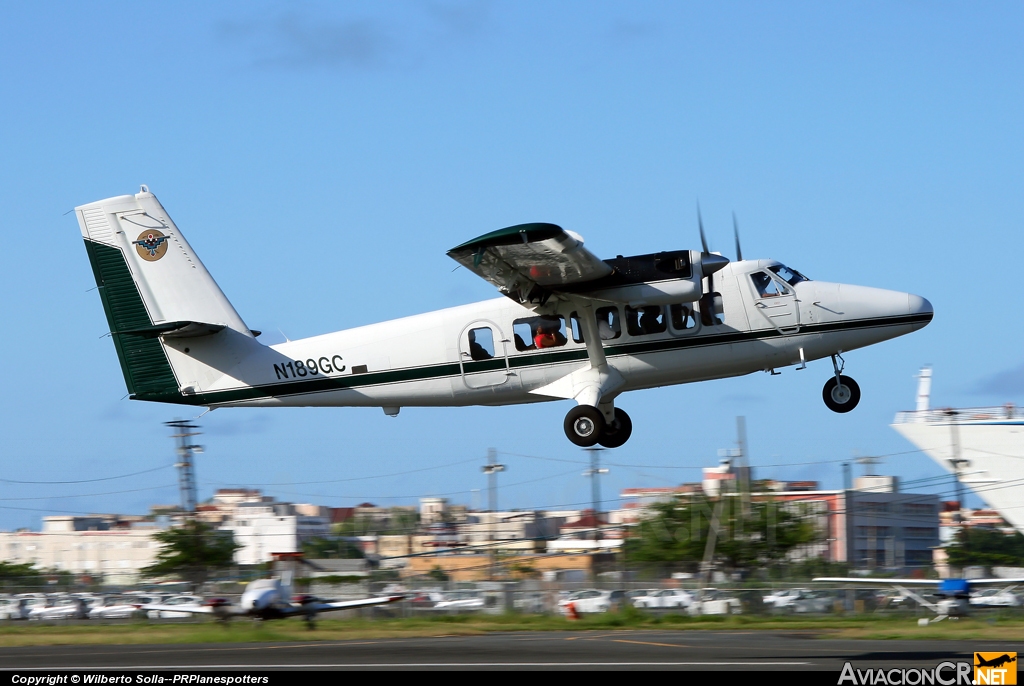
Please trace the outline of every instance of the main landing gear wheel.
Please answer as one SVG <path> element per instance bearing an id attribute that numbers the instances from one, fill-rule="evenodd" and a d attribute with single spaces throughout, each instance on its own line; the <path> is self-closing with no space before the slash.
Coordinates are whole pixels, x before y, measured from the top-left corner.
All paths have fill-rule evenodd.
<path id="1" fill-rule="evenodd" d="M 620 447 L 625 444 L 631 436 L 632 428 L 631 420 L 627 413 L 619 408 L 614 408 L 614 414 L 615 418 L 612 424 L 606 424 L 604 432 L 598 441 L 600 445 L 606 448 L 615 448 Z"/>
<path id="2" fill-rule="evenodd" d="M 858 385 L 852 378 L 840 375 L 838 379 L 834 376 L 826 382 L 823 389 L 823 399 L 827 407 L 834 412 L 845 413 L 854 409 L 858 404 L 861 396 L 861 392 Z"/>
<path id="3" fill-rule="evenodd" d="M 569 440 L 576 445 L 582 447 L 591 447 L 597 444 L 605 430 L 606 423 L 602 413 L 597 408 L 586 405 L 579 405 L 567 413 L 564 423 L 564 430 Z"/>

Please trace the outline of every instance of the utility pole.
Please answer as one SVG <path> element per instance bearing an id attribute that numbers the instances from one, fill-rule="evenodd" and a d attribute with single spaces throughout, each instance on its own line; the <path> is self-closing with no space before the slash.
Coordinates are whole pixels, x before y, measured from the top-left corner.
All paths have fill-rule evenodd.
<path id="1" fill-rule="evenodd" d="M 944 412 L 950 418 L 952 458 L 950 460 L 955 480 L 956 495 L 958 502 L 958 510 L 956 514 L 956 520 L 959 525 L 961 536 L 961 541 L 964 552 L 968 553 L 968 535 L 966 529 L 965 505 L 962 478 L 962 469 L 969 461 L 962 459 L 959 435 L 958 412 L 954 409 L 948 409 Z"/>
<path id="2" fill-rule="evenodd" d="M 741 508 L 742 520 L 746 520 L 750 518 L 751 476 L 747 451 L 747 444 L 745 416 L 737 416 L 738 453 L 737 458 L 738 475 L 742 510 Z"/>
<path id="3" fill-rule="evenodd" d="M 176 440 L 178 461 L 175 466 L 179 469 L 179 482 L 182 505 L 186 518 L 194 519 L 197 507 L 197 491 L 194 466 L 192 457 L 194 453 L 198 454 L 203 452 L 203 446 L 190 443 L 190 437 L 200 435 L 197 425 L 185 420 L 178 419 L 164 424 L 176 430 L 172 437 Z"/>
<path id="4" fill-rule="evenodd" d="M 877 549 L 877 536 L 878 530 L 876 516 L 879 505 L 877 501 L 864 502 L 871 505 L 868 509 L 868 517 L 866 521 L 868 522 L 868 548 L 867 562 L 871 570 L 876 569 L 878 560 Z M 864 465 L 865 472 L 864 476 L 878 476 L 874 474 L 874 466 L 881 460 L 873 456 L 861 456 L 855 458 L 857 463 Z M 866 492 L 872 493 L 878 491 L 874 488 L 866 487 Z"/>
<path id="5" fill-rule="evenodd" d="M 490 574 L 491 579 L 495 578 L 496 564 L 496 552 L 494 548 L 497 511 L 497 473 L 505 471 L 505 465 L 496 463 L 496 452 L 495 448 L 488 448 L 488 463 L 481 469 L 488 477 L 490 521 L 489 532 Z"/>
<path id="6" fill-rule="evenodd" d="M 604 448 L 596 447 L 584 448 L 584 450 L 590 453 L 590 469 L 583 471 L 583 476 L 591 478 L 592 494 L 592 506 L 595 525 L 593 535 L 593 539 L 597 542 L 600 538 L 600 505 L 601 505 L 599 480 L 600 475 L 609 473 L 609 470 L 599 468 L 599 454 Z"/>

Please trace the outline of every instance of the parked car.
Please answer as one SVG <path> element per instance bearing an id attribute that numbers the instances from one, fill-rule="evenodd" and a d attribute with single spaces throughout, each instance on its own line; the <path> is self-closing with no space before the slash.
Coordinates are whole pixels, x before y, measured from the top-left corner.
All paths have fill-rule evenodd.
<path id="1" fill-rule="evenodd" d="M 185 594 L 171 597 L 163 601 L 162 605 L 168 606 L 181 605 L 201 605 L 203 602 L 203 598 L 198 596 Z M 152 610 L 148 612 L 148 618 L 191 618 L 194 614 L 187 612 L 177 612 L 169 610 Z"/>
<path id="2" fill-rule="evenodd" d="M 124 597 L 119 595 L 108 595 L 99 603 L 94 604 L 90 610 L 89 615 L 91 619 L 120 619 L 129 618 L 135 615 L 139 611 L 137 606 Z"/>
<path id="3" fill-rule="evenodd" d="M 626 596 L 624 591 L 620 590 L 610 591 L 606 590 L 589 589 L 574 592 L 567 597 L 559 601 L 559 612 L 569 615 L 569 607 L 571 603 L 576 613 L 591 613 L 606 612 L 614 607 L 619 607 L 625 602 Z"/>
<path id="4" fill-rule="evenodd" d="M 829 592 L 820 590 L 803 590 L 796 598 L 792 600 L 788 607 L 793 613 L 825 613 L 834 610 L 834 598 Z"/>
<path id="5" fill-rule="evenodd" d="M 45 606 L 37 606 L 29 612 L 28 619 L 33 620 L 68 619 L 88 619 L 90 598 L 86 598 L 70 596 L 64 596 Z"/>
<path id="6" fill-rule="evenodd" d="M 738 614 L 742 612 L 742 602 L 730 592 L 713 589 L 705 589 L 694 600 L 687 609 L 690 615 L 719 615 Z"/>
<path id="7" fill-rule="evenodd" d="M 635 607 L 648 609 L 655 608 L 688 608 L 692 603 L 694 599 L 692 594 L 684 590 L 678 589 L 666 589 L 655 591 L 648 595 L 639 597 L 634 599 L 633 603 Z"/>
<path id="8" fill-rule="evenodd" d="M 458 591 L 443 594 L 442 598 L 433 604 L 435 609 L 460 610 L 476 610 L 484 608 L 485 604 L 484 598 L 476 592 L 466 591 Z"/>
<path id="9" fill-rule="evenodd" d="M 29 599 L 24 597 L 8 597 L 0 601 L 0 619 L 19 620 L 24 620 L 28 619 L 29 612 L 32 606 L 29 603 Z"/>
<path id="10" fill-rule="evenodd" d="M 763 597 L 764 604 L 772 608 L 779 609 L 789 606 L 801 593 L 808 592 L 810 589 L 798 588 L 793 589 L 784 589 L 776 591 Z"/>
<path id="11" fill-rule="evenodd" d="M 970 605 L 974 606 L 991 607 L 1020 607 L 1022 604 L 1021 598 L 1014 593 L 1006 589 L 989 588 L 972 595 L 970 599 Z"/>

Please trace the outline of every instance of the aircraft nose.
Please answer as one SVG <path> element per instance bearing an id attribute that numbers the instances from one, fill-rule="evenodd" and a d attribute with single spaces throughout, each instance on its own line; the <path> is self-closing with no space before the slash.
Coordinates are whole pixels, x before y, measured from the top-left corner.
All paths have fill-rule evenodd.
<path id="1" fill-rule="evenodd" d="M 908 314 L 913 315 L 922 315 L 926 316 L 925 323 L 930 322 L 934 314 L 932 304 L 926 299 L 920 296 L 908 294 Z"/>

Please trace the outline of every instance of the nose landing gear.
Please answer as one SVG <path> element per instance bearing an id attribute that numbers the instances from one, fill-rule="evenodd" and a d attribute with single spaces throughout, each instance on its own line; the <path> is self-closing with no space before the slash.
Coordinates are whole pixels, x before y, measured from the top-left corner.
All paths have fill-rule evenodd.
<path id="1" fill-rule="evenodd" d="M 835 413 L 846 413 L 854 409 L 858 404 L 861 396 L 861 392 L 857 383 L 852 378 L 842 375 L 845 363 L 841 355 L 837 354 L 832 356 L 835 375 L 826 382 L 823 389 L 823 399 L 827 407 Z"/>
<path id="2" fill-rule="evenodd" d="M 587 405 L 579 405 L 568 412 L 564 421 L 564 431 L 569 440 L 576 445 L 582 447 L 590 447 L 599 444 L 607 448 L 616 448 L 621 446 L 631 437 L 632 423 L 627 413 L 619 408 L 614 408 L 614 420 L 610 422 L 606 421 L 602 412 L 597 408 Z"/>

